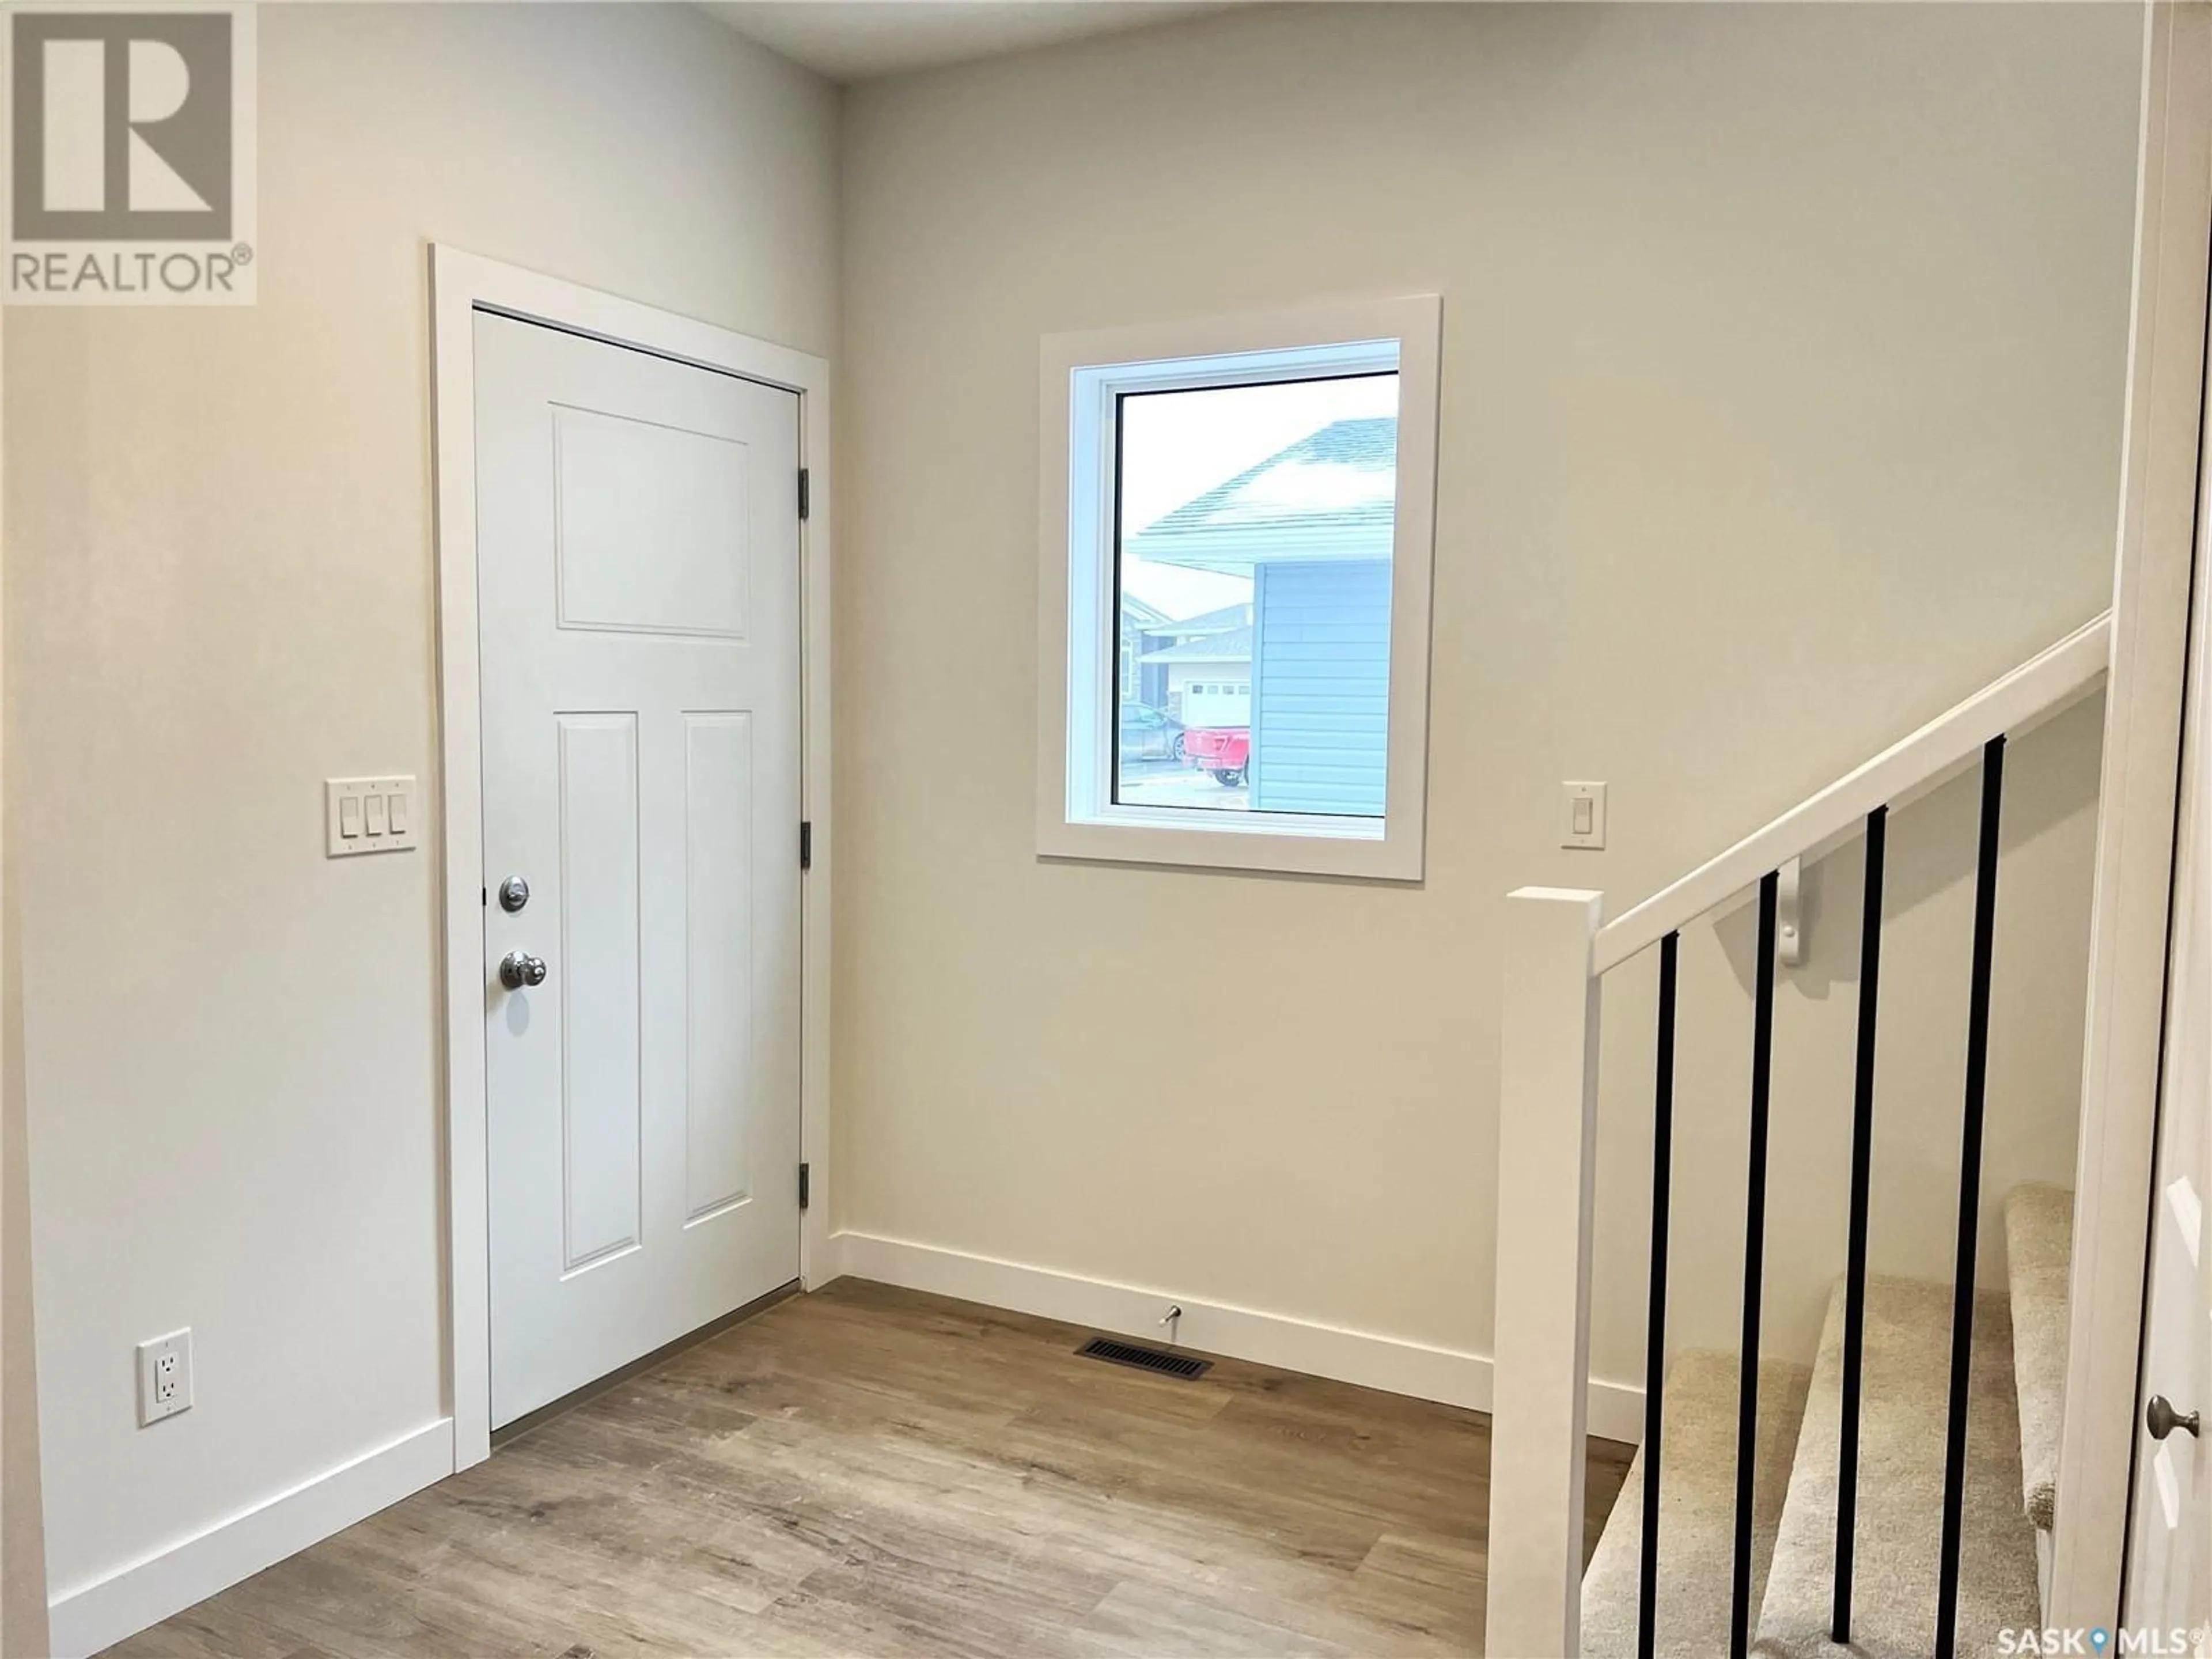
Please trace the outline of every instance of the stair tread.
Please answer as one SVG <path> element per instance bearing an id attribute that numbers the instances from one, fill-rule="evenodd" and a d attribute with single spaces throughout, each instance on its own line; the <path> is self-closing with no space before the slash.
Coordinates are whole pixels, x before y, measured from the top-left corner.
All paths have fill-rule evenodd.
<path id="1" fill-rule="evenodd" d="M 1660 1526 L 1660 1574 L 1656 1652 L 1670 1659 L 1707 1659 L 1727 1648 L 1733 1548 L 1739 1365 L 1734 1354 L 1693 1349 L 1678 1355 L 1668 1370 L 1663 1407 Z M 1637 1652 L 1644 1458 L 1638 1449 L 1582 1583 L 1582 1651 L 1586 1659 L 1631 1659 Z M 1755 1479 L 1753 1605 L 1759 1605 L 1812 1372 L 1808 1367 L 1768 1359 L 1760 1367 L 1760 1418 Z"/>
<path id="2" fill-rule="evenodd" d="M 2032 1525 L 2046 1531 L 2052 1527 L 2067 1363 L 2074 1195 L 2069 1188 L 2027 1183 L 2014 1189 L 2006 1200 L 2005 1213 L 2015 1389 L 2019 1417 L 2023 1504 Z"/>
<path id="3" fill-rule="evenodd" d="M 1872 1659 L 1923 1659 L 1933 1649 L 1947 1429 L 1952 1289 L 1934 1283 L 1875 1276 L 1868 1280 L 1852 1644 L 1846 1648 L 1830 1642 L 1840 1413 L 1842 1291 L 1832 1300 L 1775 1547 L 1753 1652 L 1763 1659 L 1802 1659 L 1850 1655 Z M 2002 1291 L 1978 1296 L 1970 1389 L 1957 1650 L 1962 1656 L 1996 1654 L 2000 1632 L 2039 1625 L 2034 1535 L 2021 1505 L 2020 1437 L 2013 1383 L 2009 1309 Z"/>

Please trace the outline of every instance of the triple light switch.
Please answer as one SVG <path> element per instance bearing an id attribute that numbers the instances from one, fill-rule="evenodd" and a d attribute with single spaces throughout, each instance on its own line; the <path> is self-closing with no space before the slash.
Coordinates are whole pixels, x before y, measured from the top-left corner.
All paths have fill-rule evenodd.
<path id="1" fill-rule="evenodd" d="M 332 857 L 413 849 L 418 840 L 415 778 L 399 777 L 326 780 L 326 855 Z"/>

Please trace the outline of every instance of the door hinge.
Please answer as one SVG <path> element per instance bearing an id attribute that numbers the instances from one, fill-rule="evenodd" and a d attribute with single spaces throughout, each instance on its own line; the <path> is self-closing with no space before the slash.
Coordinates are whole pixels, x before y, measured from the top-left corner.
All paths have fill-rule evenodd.
<path id="1" fill-rule="evenodd" d="M 798 507 L 799 516 L 801 520 L 806 520 L 811 515 L 811 475 L 809 468 L 800 467 L 798 475 Z"/>
<path id="2" fill-rule="evenodd" d="M 799 1207 L 803 1212 L 809 1207 L 811 1195 L 810 1189 L 810 1164 L 803 1161 L 799 1167 Z"/>
<path id="3" fill-rule="evenodd" d="M 799 861 L 802 871 L 810 870 L 811 866 L 811 821 L 802 821 L 799 829 Z"/>

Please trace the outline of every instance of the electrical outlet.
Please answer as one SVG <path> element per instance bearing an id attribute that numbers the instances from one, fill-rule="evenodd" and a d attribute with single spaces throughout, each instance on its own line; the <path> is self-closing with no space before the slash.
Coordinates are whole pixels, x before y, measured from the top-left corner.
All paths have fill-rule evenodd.
<path id="1" fill-rule="evenodd" d="M 189 1409 L 193 1402 L 191 1329 L 186 1328 L 137 1346 L 139 1418 L 142 1427 Z"/>

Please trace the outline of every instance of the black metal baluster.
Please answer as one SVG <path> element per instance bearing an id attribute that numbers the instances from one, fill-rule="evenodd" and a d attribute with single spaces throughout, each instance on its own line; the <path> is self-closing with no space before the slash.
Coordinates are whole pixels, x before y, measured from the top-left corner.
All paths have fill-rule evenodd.
<path id="1" fill-rule="evenodd" d="M 1954 1653 L 1970 1383 L 2001 805 L 2005 738 L 2000 734 L 1984 747 L 1961 1146 L 1961 1164 L 1936 1649 L 1936 1659 L 1952 1659 Z"/>
<path id="2" fill-rule="evenodd" d="M 1747 1659 L 1749 1637 L 1764 1231 L 1771 1060 L 1778 874 L 1771 872 L 1761 879 L 1759 900 L 1747 1193 L 1731 1614 L 1730 1659 Z"/>
<path id="3" fill-rule="evenodd" d="M 1875 808 L 1867 818 L 1853 1130 L 1844 1328 L 1838 1488 L 1831 1639 L 1840 1645 L 1850 1640 L 1857 1478 L 1859 1464 L 1865 1289 L 1879 976 L 1887 807 Z"/>
<path id="4" fill-rule="evenodd" d="M 1647 1345 L 1645 1424 L 1643 1448 L 1643 1501 L 1638 1650 L 1640 1659 L 1652 1659 L 1655 1652 L 1662 1402 L 1666 1351 L 1665 1334 L 1679 933 L 1669 933 L 1661 941 Z"/>

